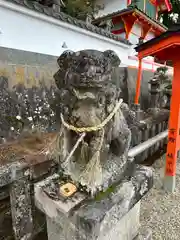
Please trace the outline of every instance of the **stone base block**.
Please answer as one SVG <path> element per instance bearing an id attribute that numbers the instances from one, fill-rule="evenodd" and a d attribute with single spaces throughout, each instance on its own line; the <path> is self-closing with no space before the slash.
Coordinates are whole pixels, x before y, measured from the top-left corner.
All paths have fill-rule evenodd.
<path id="1" fill-rule="evenodd" d="M 113 226 L 111 230 L 104 235 L 103 234 L 97 239 L 100 240 L 132 240 L 138 233 L 140 224 L 139 220 L 140 212 L 140 200 L 130 211 L 119 220 L 117 224 Z"/>
<path id="2" fill-rule="evenodd" d="M 140 200 L 148 191 L 152 186 L 152 172 L 148 167 L 137 166 L 133 174 L 130 179 L 127 179 L 117 185 L 114 186 L 109 193 L 101 193 L 92 199 L 87 196 L 87 195 L 80 192 L 75 193 L 71 198 L 64 201 L 60 199 L 54 200 L 46 194 L 44 190 L 48 184 L 54 184 L 50 181 L 56 180 L 52 178 L 47 179 L 40 183 L 36 184 L 35 189 L 35 198 L 36 206 L 46 214 L 48 234 L 48 239 L 51 240 L 133 240 L 138 235 L 139 231 Z"/>
<path id="3" fill-rule="evenodd" d="M 104 233 L 102 232 L 98 238 L 96 238 L 98 240 L 132 240 L 138 234 L 140 223 L 139 224 L 140 206 L 140 200 L 132 209 L 115 224 L 114 225 L 109 231 Z M 91 237 L 83 238 L 79 238 L 79 234 L 77 233 L 78 229 L 72 229 L 72 226 L 68 225 L 67 222 L 59 224 L 52 220 L 51 218 L 47 217 L 48 240 L 75 240 L 86 239 L 90 240 L 92 239 L 94 240 L 95 238 Z"/>

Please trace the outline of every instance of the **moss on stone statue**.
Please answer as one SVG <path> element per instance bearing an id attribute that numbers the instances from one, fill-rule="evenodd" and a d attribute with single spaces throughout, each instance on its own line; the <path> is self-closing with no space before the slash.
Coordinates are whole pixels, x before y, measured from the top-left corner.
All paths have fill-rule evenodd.
<path id="1" fill-rule="evenodd" d="M 114 192 L 117 185 L 118 184 L 113 184 L 115 185 L 110 186 L 107 190 L 103 192 L 104 191 L 99 192 L 96 196 L 94 200 L 96 201 L 100 201 L 105 198 L 106 198 L 113 192 Z"/>

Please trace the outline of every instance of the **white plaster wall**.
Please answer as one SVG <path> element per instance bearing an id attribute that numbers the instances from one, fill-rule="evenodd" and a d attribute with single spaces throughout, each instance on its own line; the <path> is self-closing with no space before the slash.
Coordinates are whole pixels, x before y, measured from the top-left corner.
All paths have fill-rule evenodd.
<path id="1" fill-rule="evenodd" d="M 147 36 L 147 40 L 150 40 L 154 38 L 155 36 L 156 35 L 152 32 L 148 32 Z"/>
<path id="2" fill-rule="evenodd" d="M 39 13 L 35 12 L 14 4 L 8 3 L 4 0 L 0 0 L 0 46 L 8 48 L 16 49 L 55 56 L 58 56 L 66 49 L 62 48 L 63 43 L 65 42 L 68 48 L 75 51 L 85 49 L 96 49 L 102 51 L 109 49 L 113 50 L 117 53 L 121 60 L 121 66 L 133 66 L 137 68 L 138 64 L 137 60 L 132 60 L 127 57 L 130 56 L 135 56 L 136 54 L 135 50 L 133 50 L 134 45 L 130 47 L 126 45 L 102 36 L 69 24 L 60 21 Z M 143 65 L 143 67 L 148 69 L 152 69 L 152 64 L 151 63 Z"/>
<path id="3" fill-rule="evenodd" d="M 139 24 L 134 24 L 133 29 L 132 27 L 132 32 L 138 34 L 136 35 L 141 36 L 141 25 Z"/>
<path id="4" fill-rule="evenodd" d="M 127 7 L 127 0 L 97 0 L 97 5 L 102 5 L 100 6 L 104 5 L 104 9 L 100 10 L 96 16 L 94 17 L 101 17 L 101 16 L 121 10 Z"/>
<path id="5" fill-rule="evenodd" d="M 133 44 L 138 44 L 139 41 L 139 37 L 141 36 L 141 26 L 137 25 L 139 24 L 134 24 L 134 25 L 131 32 L 133 32 L 129 34 L 129 41 Z"/>
<path id="6" fill-rule="evenodd" d="M 149 63 L 145 61 L 145 63 L 143 60 L 142 64 L 142 68 L 144 69 L 148 69 L 153 71 L 157 68 L 154 68 L 157 66 L 153 64 L 153 60 L 151 64 L 149 61 Z M 132 66 L 136 68 L 138 68 L 139 64 L 137 59 L 129 59 L 128 64 L 129 62 L 128 66 Z"/>
<path id="7" fill-rule="evenodd" d="M 138 37 L 132 33 L 130 33 L 129 36 L 129 40 L 133 45 L 137 45 L 139 41 Z"/>
<path id="8" fill-rule="evenodd" d="M 129 36 L 129 41 L 133 44 L 138 44 L 139 40 L 139 38 L 141 35 L 141 26 L 139 24 L 135 24 L 132 29 L 132 32 Z M 145 41 L 149 40 L 155 37 L 154 33 L 152 32 L 148 32 L 147 37 L 146 35 Z"/>
<path id="9" fill-rule="evenodd" d="M 58 56 L 65 50 L 62 46 L 65 41 L 68 48 L 75 51 L 85 49 L 94 49 L 103 51 L 109 49 L 114 50 L 119 56 L 123 62 L 127 62 L 128 57 L 127 52 L 128 46 L 119 42 L 110 39 L 105 37 L 80 28 L 74 26 L 60 21 L 39 13 L 34 12 L 25 8 L 19 6 L 16 10 L 6 8 L 1 6 L 1 0 L 0 5 L 0 46 L 10 48 L 17 49 L 51 55 Z M 39 16 L 43 17 L 46 20 L 38 19 Z M 7 6 L 14 7 L 14 3 Z M 37 16 L 32 16 L 32 13 L 36 15 Z M 24 13 L 23 14 L 21 10 L 23 9 Z"/>

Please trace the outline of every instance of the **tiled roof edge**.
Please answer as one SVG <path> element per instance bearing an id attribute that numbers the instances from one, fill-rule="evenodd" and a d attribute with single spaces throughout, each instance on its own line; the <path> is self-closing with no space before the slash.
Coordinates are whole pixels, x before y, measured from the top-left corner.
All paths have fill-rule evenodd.
<path id="1" fill-rule="evenodd" d="M 56 19 L 70 24 L 81 28 L 100 35 L 116 41 L 127 45 L 131 45 L 131 44 L 128 40 L 124 39 L 105 30 L 91 24 L 87 24 L 87 23 L 81 20 L 79 20 L 68 15 L 62 12 L 58 13 L 51 8 L 49 7 L 44 6 L 34 1 L 22 0 L 5 0 L 8 2 L 16 4 L 26 8 L 30 10 L 32 10 Z"/>
<path id="2" fill-rule="evenodd" d="M 112 13 L 106 15 L 100 16 L 102 17 L 97 18 L 92 22 L 95 23 L 98 21 L 109 18 L 115 15 L 123 13 L 130 12 L 134 10 L 136 10 L 140 12 L 140 13 L 144 15 L 152 21 L 159 25 L 161 27 L 165 29 L 166 31 L 167 29 L 167 27 L 161 23 L 154 19 L 149 16 L 141 10 L 135 6 L 130 6 L 126 8 Z"/>

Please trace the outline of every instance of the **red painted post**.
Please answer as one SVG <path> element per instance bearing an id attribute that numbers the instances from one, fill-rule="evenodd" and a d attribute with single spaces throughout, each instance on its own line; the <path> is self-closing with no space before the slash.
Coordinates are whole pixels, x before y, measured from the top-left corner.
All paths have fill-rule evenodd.
<path id="1" fill-rule="evenodd" d="M 139 103 L 139 99 L 140 93 L 141 84 L 142 70 L 142 59 L 139 59 L 139 60 L 138 75 L 136 85 L 136 89 L 135 102 L 133 103 L 138 104 Z"/>
<path id="2" fill-rule="evenodd" d="M 166 181 L 166 188 L 170 188 L 167 190 L 171 190 L 170 189 L 174 192 L 175 184 L 176 166 L 178 150 L 180 149 L 180 61 L 176 60 L 175 62 L 174 60 L 174 75 L 172 85 L 172 93 L 170 111 L 169 128 L 168 141 L 166 157 L 165 177 Z"/>
<path id="3" fill-rule="evenodd" d="M 127 6 L 129 6 L 131 4 L 132 0 L 127 0 Z"/>

